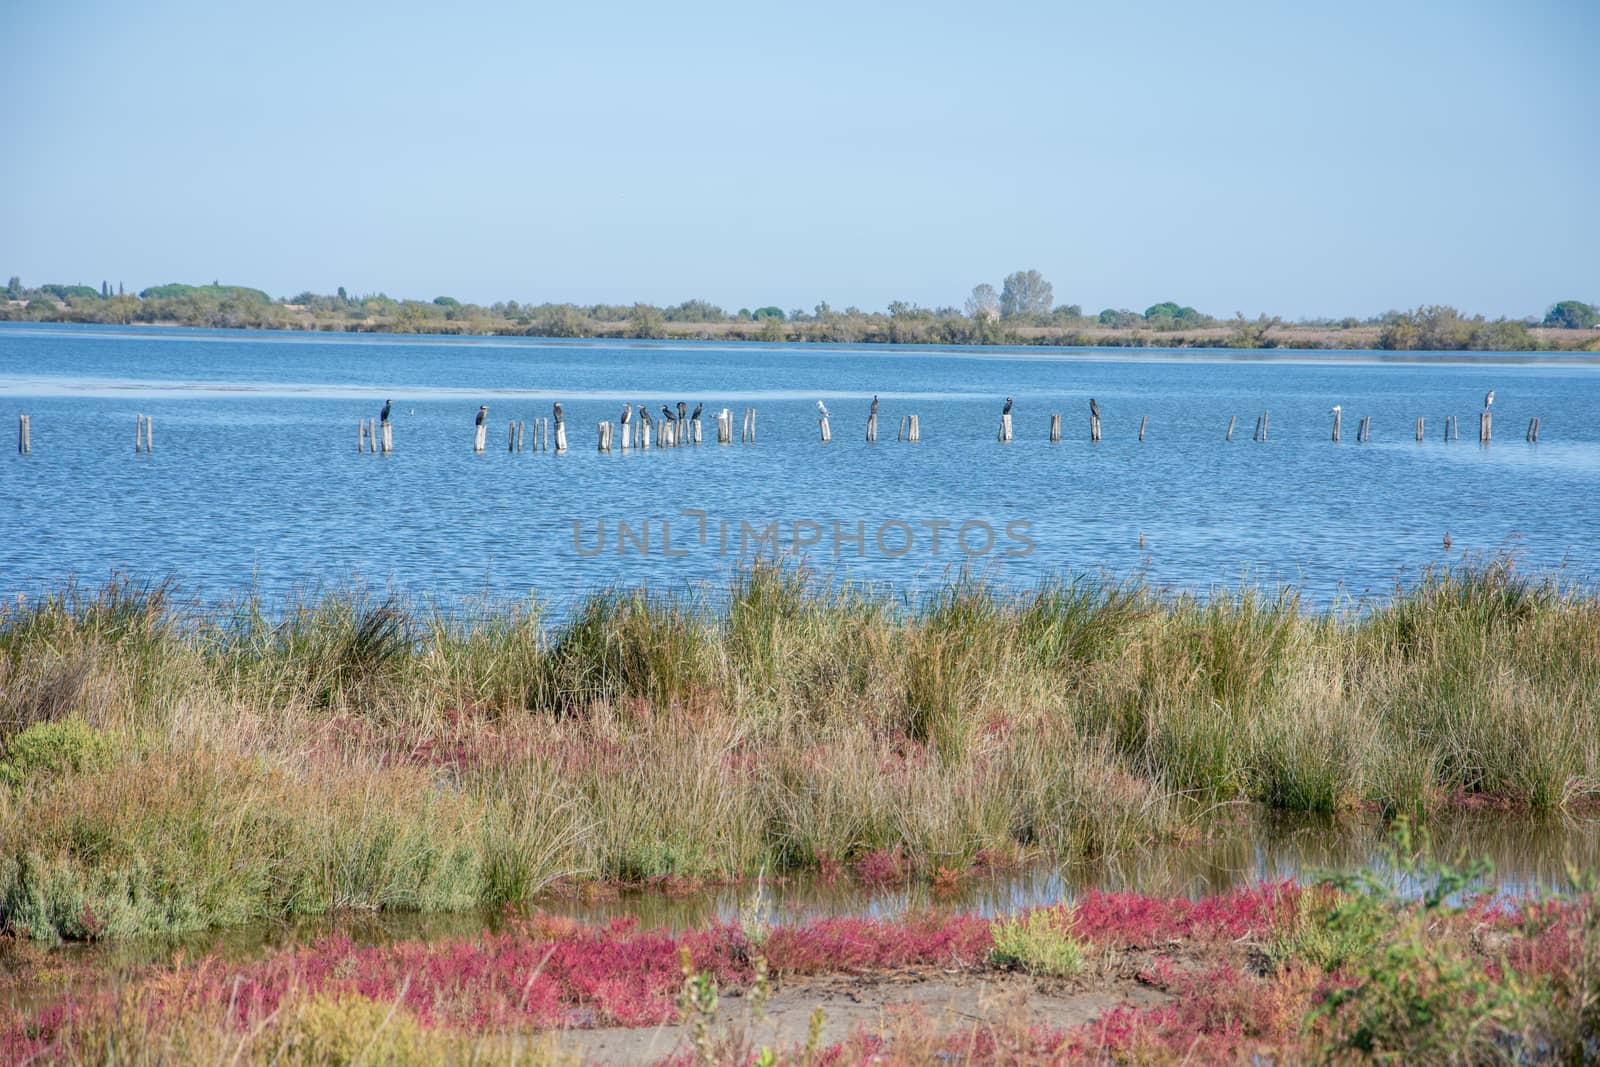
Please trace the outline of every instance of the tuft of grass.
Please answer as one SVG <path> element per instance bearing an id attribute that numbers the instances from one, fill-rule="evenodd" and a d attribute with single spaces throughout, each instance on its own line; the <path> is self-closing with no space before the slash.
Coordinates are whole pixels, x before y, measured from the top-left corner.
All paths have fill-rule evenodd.
<path id="1" fill-rule="evenodd" d="M 1052 908 L 1041 908 L 1016 917 L 997 919 L 991 925 L 993 944 L 990 960 L 997 966 L 1016 969 L 1035 976 L 1062 978 L 1075 976 L 1083 969 L 1085 958 L 1083 945 L 1073 937 L 1070 911 Z"/>

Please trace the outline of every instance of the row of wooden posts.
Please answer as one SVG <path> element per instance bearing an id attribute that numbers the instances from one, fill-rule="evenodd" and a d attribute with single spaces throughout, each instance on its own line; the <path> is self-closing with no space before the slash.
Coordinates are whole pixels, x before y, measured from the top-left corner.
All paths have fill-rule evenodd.
<path id="1" fill-rule="evenodd" d="M 668 448 L 702 441 L 700 419 L 657 421 L 656 447 Z M 358 426 L 358 453 L 393 452 L 392 424 L 378 419 L 362 419 Z M 564 421 L 541 418 L 534 419 L 530 451 L 547 451 L 566 452 L 567 442 Z M 620 448 L 648 450 L 652 445 L 652 423 L 641 422 L 620 425 Z M 152 417 L 140 413 L 136 418 L 136 453 L 153 451 Z M 896 441 L 919 442 L 920 438 L 919 415 L 901 416 Z M 609 453 L 618 442 L 617 426 L 607 420 L 598 423 L 598 450 Z M 523 452 L 528 424 L 519 420 L 508 423 L 508 452 Z M 732 444 L 732 411 L 726 408 L 717 414 L 717 443 Z M 740 433 L 741 444 L 756 442 L 756 408 L 745 408 Z M 21 413 L 18 430 L 18 452 L 31 455 L 31 417 Z M 1479 415 L 1479 441 L 1486 444 L 1492 440 L 1492 412 L 1486 410 Z M 1252 439 L 1262 443 L 1268 439 L 1270 413 L 1263 411 L 1256 421 Z M 1008 443 L 1013 440 L 1012 414 L 1002 414 L 997 440 Z M 1059 443 L 1062 439 L 1062 414 L 1052 413 L 1049 419 L 1049 441 Z M 1372 435 L 1370 415 L 1358 420 L 1357 443 L 1369 443 Z M 1444 441 L 1459 440 L 1457 416 L 1447 416 L 1444 421 Z M 1531 417 L 1525 435 L 1526 442 L 1538 443 L 1542 419 Z M 878 418 L 875 412 L 867 420 L 866 441 L 874 444 L 878 438 Z M 480 424 L 475 427 L 475 452 L 485 452 L 487 426 Z M 1332 442 L 1341 442 L 1342 411 L 1333 411 Z M 1090 415 L 1090 441 L 1101 441 L 1100 416 Z M 821 441 L 830 442 L 832 438 L 828 414 L 819 419 Z M 1424 441 L 1425 420 L 1419 416 L 1415 421 L 1415 440 Z M 1224 440 L 1232 441 L 1238 418 L 1230 417 Z M 1140 417 L 1138 440 L 1144 441 L 1149 416 Z"/>

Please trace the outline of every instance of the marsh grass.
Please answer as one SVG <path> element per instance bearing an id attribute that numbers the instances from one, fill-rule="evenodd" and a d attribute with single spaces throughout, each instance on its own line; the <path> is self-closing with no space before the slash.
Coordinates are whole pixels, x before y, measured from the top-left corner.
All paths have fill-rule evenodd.
<path id="1" fill-rule="evenodd" d="M 1082 578 L 1015 592 L 964 574 L 922 597 L 823 582 L 799 568 L 764 563 L 741 573 L 722 592 L 686 601 L 630 589 L 592 595 L 559 620 L 532 604 L 486 604 L 456 615 L 356 588 L 299 600 L 273 612 L 251 599 L 208 613 L 183 604 L 169 586 L 121 582 L 0 606 L 0 763 L 14 738 L 38 723 L 79 722 L 104 741 L 103 755 L 0 787 L 0 926 L 38 936 L 109 936 L 335 908 L 457 908 L 528 900 L 558 878 L 722 880 L 892 855 L 913 877 L 1043 853 L 1065 858 L 1119 852 L 1174 834 L 1219 801 L 1332 813 L 1363 807 L 1419 816 L 1476 796 L 1544 812 L 1600 800 L 1600 596 L 1492 561 L 1433 571 L 1375 604 L 1311 611 L 1291 590 L 1169 597 L 1138 583 Z"/>

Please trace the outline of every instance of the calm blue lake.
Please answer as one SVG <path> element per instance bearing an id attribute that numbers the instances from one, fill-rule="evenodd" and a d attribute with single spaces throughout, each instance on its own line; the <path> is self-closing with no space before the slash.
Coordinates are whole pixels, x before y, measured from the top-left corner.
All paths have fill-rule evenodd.
<path id="1" fill-rule="evenodd" d="M 42 591 L 70 578 L 171 577 L 208 599 L 255 589 L 270 600 L 356 579 L 446 601 L 537 595 L 559 605 L 600 586 L 645 583 L 684 593 L 719 586 L 770 524 L 822 574 L 926 588 L 965 566 L 1014 585 L 1077 572 L 1141 575 L 1174 589 L 1293 582 L 1319 602 L 1382 594 L 1430 564 L 1511 550 L 1523 564 L 1593 582 L 1600 568 L 1600 365 L 1570 357 L 1385 361 L 1360 353 L 1245 358 L 1247 354 L 1048 349 L 1017 350 L 367 337 L 0 325 L 0 526 L 0 597 Z M 705 443 L 698 448 L 598 454 L 595 423 L 616 418 L 623 402 L 660 404 L 705 403 Z M 507 453 L 506 422 L 549 415 L 552 400 L 564 403 L 571 451 Z M 357 455 L 355 425 L 394 398 L 394 455 Z M 712 412 L 757 407 L 759 443 L 717 447 Z M 1496 391 L 1494 444 L 1476 443 L 1477 418 L 1486 390 Z M 154 417 L 155 453 L 134 455 L 136 413 Z M 1014 443 L 995 441 L 1004 396 L 1016 397 Z M 864 443 L 863 426 L 872 394 L 881 395 L 880 443 Z M 473 454 L 473 416 L 489 403 L 488 451 Z M 900 416 L 920 415 L 921 443 L 895 442 Z M 31 415 L 32 455 L 15 453 L 17 414 Z M 818 442 L 817 399 L 832 410 L 833 443 Z M 1103 442 L 1089 443 L 1089 398 L 1102 408 Z M 1331 405 L 1343 406 L 1344 443 L 1330 443 Z M 1064 413 L 1064 442 L 1048 443 L 1049 413 Z M 1270 440 L 1250 440 L 1261 411 L 1270 410 Z M 1459 416 L 1462 440 L 1443 441 L 1445 415 Z M 1373 441 L 1355 443 L 1359 417 L 1372 416 Z M 1543 419 L 1540 444 L 1523 441 L 1530 416 Z M 1426 417 L 1426 441 L 1414 442 L 1416 417 Z M 617 523 L 634 533 L 619 553 Z"/>

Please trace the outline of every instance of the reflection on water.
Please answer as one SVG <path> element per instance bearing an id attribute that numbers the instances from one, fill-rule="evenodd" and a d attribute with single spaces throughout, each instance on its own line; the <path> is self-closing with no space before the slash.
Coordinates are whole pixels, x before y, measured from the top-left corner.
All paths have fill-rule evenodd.
<path id="1" fill-rule="evenodd" d="M 1045 864 L 973 876 L 948 892 L 924 884 L 868 890 L 842 879 L 829 884 L 809 876 L 768 881 L 763 888 L 771 920 L 789 923 L 830 916 L 889 916 L 926 908 L 993 914 L 1060 902 L 1093 889 L 1198 897 L 1264 881 L 1309 880 L 1328 873 L 1367 870 L 1389 874 L 1389 837 L 1379 820 L 1338 820 L 1264 814 L 1242 807 L 1217 821 L 1199 841 L 1179 846 L 1161 845 L 1104 861 L 1053 866 Z M 1484 858 L 1494 864 L 1488 887 L 1506 897 L 1560 893 L 1600 874 L 1600 812 L 1545 819 L 1500 813 L 1458 814 L 1430 824 L 1434 856 L 1439 859 Z M 361 913 L 236 927 L 177 938 L 148 938 L 111 945 L 67 946 L 61 951 L 103 958 L 107 970 L 162 961 L 180 949 L 190 958 L 207 955 L 241 961 L 337 932 L 366 945 L 398 940 L 467 937 L 502 926 L 504 915 L 479 913 L 437 914 Z M 644 927 L 681 928 L 735 920 L 754 892 L 749 884 L 683 894 L 644 889 L 623 891 L 589 900 L 547 899 L 537 905 L 545 911 L 591 921 L 632 917 Z"/>

